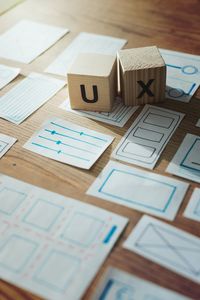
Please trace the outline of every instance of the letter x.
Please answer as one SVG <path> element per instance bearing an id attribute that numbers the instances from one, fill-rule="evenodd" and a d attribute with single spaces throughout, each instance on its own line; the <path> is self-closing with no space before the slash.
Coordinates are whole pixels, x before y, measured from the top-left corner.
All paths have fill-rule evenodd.
<path id="1" fill-rule="evenodd" d="M 146 92 L 148 95 L 148 96 L 153 97 L 154 95 L 150 89 L 149 88 L 152 83 L 153 83 L 154 79 L 150 79 L 147 84 L 144 84 L 144 82 L 140 80 L 141 81 L 137 81 L 140 86 L 142 87 L 142 91 L 140 93 L 137 98 L 141 98 Z"/>

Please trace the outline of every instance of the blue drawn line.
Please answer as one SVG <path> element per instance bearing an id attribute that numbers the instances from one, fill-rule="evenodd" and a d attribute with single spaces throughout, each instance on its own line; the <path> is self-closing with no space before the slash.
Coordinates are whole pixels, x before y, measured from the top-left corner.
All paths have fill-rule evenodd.
<path id="1" fill-rule="evenodd" d="M 182 69 L 182 67 L 169 64 L 166 64 L 166 66 L 179 69 Z"/>
<path id="2" fill-rule="evenodd" d="M 196 83 L 193 83 L 193 84 L 187 94 L 187 95 L 191 95 L 190 94 L 196 85 Z"/>
<path id="3" fill-rule="evenodd" d="M 112 169 L 99 189 L 98 192 L 106 195 L 115 199 L 116 199 L 133 204 L 135 204 L 138 206 L 146 207 L 146 208 L 164 213 L 168 208 L 172 200 L 177 189 L 177 187 L 173 185 L 150 178 L 140 175 L 133 173 L 115 169 Z M 105 192 L 103 190 L 114 172 L 117 172 L 125 174 L 130 175 L 144 179 L 158 183 L 169 187 L 172 188 L 172 191 L 164 207 L 162 208 L 156 208 L 152 206 L 144 204 L 139 201 L 136 201 L 132 199 L 123 198 L 123 197 L 115 195 L 111 193 Z"/>
<path id="4" fill-rule="evenodd" d="M 194 210 L 194 214 L 198 216 L 199 218 L 200 216 L 200 199 L 199 199 L 197 204 Z"/>
<path id="5" fill-rule="evenodd" d="M 97 154 L 88 150 L 83 149 L 75 146 L 73 146 L 69 144 L 63 143 L 62 141 L 58 140 L 51 139 L 46 137 L 42 136 L 39 135 L 38 137 L 46 140 L 54 142 L 58 145 L 61 145 L 59 144 L 66 146 L 79 150 L 89 153 L 93 154 Z"/>
<path id="6" fill-rule="evenodd" d="M 109 279 L 107 283 L 106 284 L 106 285 L 99 298 L 99 300 L 105 300 L 107 295 L 109 292 L 114 283 L 115 282 L 111 279 Z"/>
<path id="7" fill-rule="evenodd" d="M 181 167 L 185 168 L 198 172 L 200 172 L 200 170 L 197 169 L 189 166 L 185 164 L 186 159 L 187 159 L 190 154 L 196 143 L 196 142 L 200 141 L 200 138 L 196 138 L 187 152 L 180 164 Z"/>
<path id="8" fill-rule="evenodd" d="M 115 224 L 114 227 L 113 225 L 111 229 L 105 238 L 103 242 L 105 244 L 109 243 L 110 240 L 113 235 L 117 229 L 117 227 Z"/>
<path id="9" fill-rule="evenodd" d="M 100 148 L 102 147 L 93 143 L 81 140 L 67 135 L 59 133 L 54 130 L 51 130 L 45 129 L 46 132 L 50 132 L 52 135 L 56 135 L 69 138 L 70 139 L 78 141 L 83 143 L 88 144 L 95 147 Z"/>
<path id="10" fill-rule="evenodd" d="M 61 128 L 72 132 L 77 133 L 81 136 L 86 136 L 99 140 L 106 142 L 108 142 L 107 140 L 91 135 L 87 134 L 83 132 L 77 131 L 64 126 L 58 124 L 53 122 L 50 122 L 50 124 L 57 126 Z"/>
<path id="11" fill-rule="evenodd" d="M 82 160 L 90 162 L 89 161 L 91 160 L 81 157 L 77 156 L 63 152 L 64 151 L 54 149 L 40 144 L 33 142 L 31 143 L 34 145 L 45 149 L 56 152 L 58 154 L 63 154 L 67 156 L 68 156 Z"/>
<path id="12" fill-rule="evenodd" d="M 0 203 L 2 199 L 6 199 L 8 196 L 7 192 L 8 193 L 13 193 L 15 198 L 14 199 L 14 205 L 11 209 L 7 210 L 3 209 L 0 204 L 0 213 L 1 212 L 7 215 L 12 215 L 18 208 L 21 204 L 26 199 L 27 195 L 25 193 L 21 192 L 5 187 L 3 187 L 3 188 L 0 192 Z M 9 195 L 9 199 L 11 200 L 11 195 Z"/>

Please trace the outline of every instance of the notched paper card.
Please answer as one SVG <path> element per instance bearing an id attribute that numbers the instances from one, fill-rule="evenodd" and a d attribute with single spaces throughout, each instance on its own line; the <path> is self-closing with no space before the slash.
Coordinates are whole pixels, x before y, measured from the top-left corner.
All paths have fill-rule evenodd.
<path id="1" fill-rule="evenodd" d="M 184 114 L 166 109 L 149 105 L 145 105 L 142 111 L 133 123 L 112 154 L 113 158 L 144 167 L 151 169 L 153 169 L 162 152 L 183 118 Z"/>
<path id="2" fill-rule="evenodd" d="M 114 137 L 97 132 L 57 118 L 53 118 L 46 121 L 42 126 L 28 141 L 24 146 L 24 148 L 39 154 L 67 164 L 86 169 L 90 168 L 113 141 Z"/>
<path id="3" fill-rule="evenodd" d="M 0 158 L 3 157 L 3 156 L 13 145 L 17 140 L 16 138 L 8 136 L 9 135 L 1 134 L 0 132 Z"/>
<path id="4" fill-rule="evenodd" d="M 20 73 L 20 69 L 19 68 L 15 68 L 0 64 L 0 89 L 1 89 L 5 86 L 15 78 L 16 78 L 19 73 Z"/>
<path id="5" fill-rule="evenodd" d="M 193 135 L 191 134 L 187 134 L 184 139 L 175 155 L 172 160 L 169 164 L 166 170 L 168 172 L 175 175 L 200 183 L 200 136 Z"/>
<path id="6" fill-rule="evenodd" d="M 41 23 L 35 22 L 28 20 L 22 20 L 13 27 L 4 33 L 0 37 L 0 57 L 17 61 L 24 63 L 29 63 L 34 60 L 34 59 L 45 51 L 50 47 L 70 30 L 64 28 L 53 26 L 48 25 Z"/>
<path id="7" fill-rule="evenodd" d="M 0 97 L 0 117 L 9 121 L 16 124 L 20 124 L 22 122 L 30 115 L 41 106 L 57 93 L 66 84 L 65 81 L 56 79 L 36 73 L 31 73 L 28 77 L 24 79 L 4 95 Z"/>
<path id="8" fill-rule="evenodd" d="M 84 32 L 81 32 L 72 42 L 48 67 L 45 71 L 46 72 L 59 75 L 66 76 L 70 67 L 75 59 L 79 53 L 96 53 L 110 55 L 116 55 L 117 51 L 121 49 L 127 42 L 127 40 L 113 37 L 109 36 L 93 34 Z"/>
<path id="9" fill-rule="evenodd" d="M 188 54 L 180 52 L 172 51 L 163 49 L 159 49 L 167 67 L 166 92 L 166 98 L 184 102 L 189 102 L 191 98 L 195 92 L 198 88 L 200 83 L 200 56 Z"/>
<path id="10" fill-rule="evenodd" d="M 200 127 L 200 119 L 199 119 L 196 124 L 196 127 Z"/>
<path id="11" fill-rule="evenodd" d="M 115 268 L 110 267 L 103 275 L 103 277 L 92 298 L 92 300 L 189 300 L 189 298 L 183 296 L 177 293 L 161 287 L 157 285 L 125 272 Z"/>
<path id="12" fill-rule="evenodd" d="M 187 206 L 184 212 L 184 216 L 188 218 L 193 220 L 198 221 L 200 222 L 200 188 L 195 188 Z"/>
<path id="13" fill-rule="evenodd" d="M 147 213 L 169 220 L 173 220 L 182 202 L 189 185 L 183 182 L 161 175 L 160 175 L 124 165 L 113 161 L 110 161 L 87 191 L 87 194 L 97 197 L 119 204 Z"/>
<path id="14" fill-rule="evenodd" d="M 28 290 L 50 300 L 63 300 L 70 299 L 77 300 L 81 298 L 127 224 L 127 219 L 94 206 L 50 192 L 3 175 L 0 176 L 0 277 L 20 287 Z"/>
<path id="15" fill-rule="evenodd" d="M 135 107 L 129 106 L 125 106 L 120 98 L 117 98 L 115 103 L 111 112 L 95 112 L 89 111 L 77 110 L 71 109 L 70 103 L 68 98 L 64 103 L 61 104 L 60 108 L 64 109 L 66 111 L 74 113 L 78 115 L 99 121 L 119 127 L 123 127 L 130 118 L 138 108 L 138 106 L 133 106 Z"/>
<path id="16" fill-rule="evenodd" d="M 143 216 L 142 218 L 133 230 L 128 238 L 123 245 L 123 247 L 138 254 L 175 272 L 185 277 L 190 279 L 195 282 L 200 283 L 200 238 L 176 228 L 163 222 L 148 216 Z"/>

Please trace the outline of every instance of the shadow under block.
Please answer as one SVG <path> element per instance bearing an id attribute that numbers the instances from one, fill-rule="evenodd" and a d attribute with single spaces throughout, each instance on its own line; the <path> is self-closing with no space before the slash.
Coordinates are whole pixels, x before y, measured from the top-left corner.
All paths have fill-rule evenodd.
<path id="1" fill-rule="evenodd" d="M 122 94 L 122 97 L 126 105 L 130 106 L 146 104 L 147 103 L 155 103 L 159 102 L 164 101 L 165 97 L 166 77 L 166 66 L 164 61 L 157 47 L 155 45 L 150 47 L 137 48 L 121 50 L 118 53 L 118 57 L 120 80 L 120 86 Z"/>
<path id="2" fill-rule="evenodd" d="M 82 54 L 78 55 L 67 75 L 68 85 L 68 89 L 70 102 L 72 109 L 80 109 L 94 111 L 102 111 L 107 112 L 111 111 L 115 98 L 117 94 L 117 64 L 115 56 L 106 55 L 89 53 Z"/>

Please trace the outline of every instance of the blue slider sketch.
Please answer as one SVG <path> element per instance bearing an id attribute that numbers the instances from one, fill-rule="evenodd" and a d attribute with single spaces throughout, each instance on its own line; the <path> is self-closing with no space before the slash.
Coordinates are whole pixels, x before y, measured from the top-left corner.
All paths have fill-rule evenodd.
<path id="1" fill-rule="evenodd" d="M 166 64 L 167 67 L 176 68 L 176 69 L 180 69 L 183 74 L 189 75 L 193 75 L 199 72 L 198 68 L 193 65 L 179 66 L 174 65 L 170 64 Z"/>

